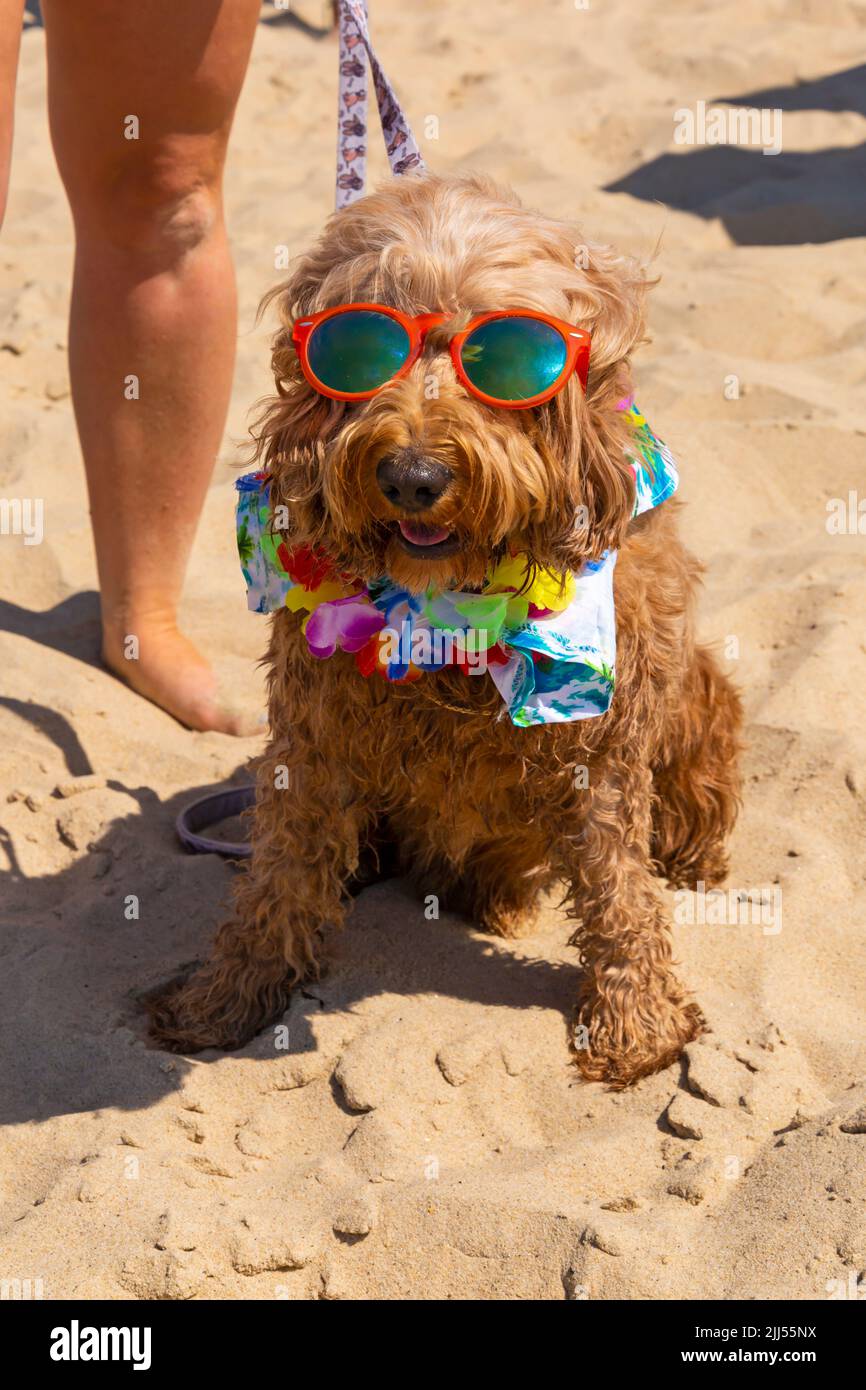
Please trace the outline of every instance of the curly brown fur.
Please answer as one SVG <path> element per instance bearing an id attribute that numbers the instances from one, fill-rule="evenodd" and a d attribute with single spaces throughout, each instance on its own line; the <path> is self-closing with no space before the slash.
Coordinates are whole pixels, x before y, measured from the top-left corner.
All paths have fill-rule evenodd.
<path id="1" fill-rule="evenodd" d="M 624 458 L 628 424 L 615 405 L 629 388 L 629 357 L 643 335 L 644 276 L 634 264 L 476 179 L 422 176 L 400 179 L 335 216 L 277 296 L 282 323 L 272 355 L 277 389 L 258 424 L 259 457 L 273 476 L 272 499 L 289 510 L 288 542 L 318 545 L 344 570 L 368 579 L 386 572 L 407 588 L 480 585 L 491 558 L 516 545 L 540 565 L 570 570 L 616 546 L 617 688 L 610 712 L 597 719 L 522 729 L 509 723 L 492 682 L 447 669 L 405 686 L 361 677 L 344 653 L 320 663 L 309 654 L 296 616 L 284 610 L 273 618 L 269 650 L 271 743 L 260 768 L 251 868 L 239 881 L 233 917 L 219 931 L 211 960 L 197 975 L 153 1004 L 153 1031 L 160 1043 L 183 1050 L 238 1046 L 283 1009 L 291 986 L 315 970 L 321 933 L 344 916 L 344 887 L 357 867 L 359 846 L 383 818 L 418 886 L 460 905 L 491 930 L 508 934 L 532 911 L 543 888 L 564 881 L 584 976 L 573 1031 L 576 1060 L 584 1076 L 622 1086 L 671 1062 L 702 1027 L 700 1013 L 676 979 L 656 875 L 677 883 L 716 879 L 724 867 L 724 841 L 737 813 L 739 700 L 707 651 L 694 644 L 693 611 L 699 568 L 679 541 L 674 501 L 631 521 L 634 482 Z M 411 313 L 448 310 L 453 332 L 474 312 L 517 306 L 540 309 L 589 329 L 594 340 L 587 394 L 575 380 L 546 406 L 528 411 L 496 411 L 471 398 L 455 380 L 442 330 L 407 377 L 358 407 L 317 396 L 303 381 L 290 341 L 292 319 L 341 302 L 383 302 Z M 376 485 L 377 462 L 400 447 L 418 449 L 449 466 L 454 480 L 424 520 L 457 533 L 461 547 L 451 558 L 415 559 L 398 543 L 397 510 Z M 282 763 L 290 770 L 290 791 L 276 790 L 274 771 Z M 589 524 L 574 525 L 580 507 Z"/>

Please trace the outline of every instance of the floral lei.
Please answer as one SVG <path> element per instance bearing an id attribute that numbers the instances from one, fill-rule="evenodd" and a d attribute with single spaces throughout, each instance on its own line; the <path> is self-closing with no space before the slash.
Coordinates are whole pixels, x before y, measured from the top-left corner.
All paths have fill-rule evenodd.
<path id="1" fill-rule="evenodd" d="M 307 613 L 301 627 L 312 655 L 325 660 L 339 650 L 353 654 L 357 669 L 366 677 L 377 672 L 389 681 L 400 683 L 417 680 L 424 671 L 455 665 L 466 673 L 478 668 L 481 658 L 488 665 L 506 665 L 510 658 L 500 641 L 504 633 L 564 611 L 573 599 L 574 577 L 537 568 L 529 583 L 526 557 L 520 553 L 503 559 L 491 569 L 480 592 L 428 590 L 419 596 L 384 579 L 367 584 L 339 571 L 327 556 L 304 545 L 291 549 L 275 534 L 260 532 L 259 543 L 265 545 L 268 534 L 272 537 L 272 559 L 289 580 L 284 603 L 290 611 Z M 412 635 L 423 631 L 451 633 L 453 640 L 425 651 Z M 237 536 L 242 563 L 250 560 L 254 542 L 244 521 Z M 270 481 L 265 473 L 248 475 L 263 491 Z M 414 654 L 406 661 L 404 651 L 394 655 L 394 646 L 411 646 Z M 396 633 L 406 639 L 395 644 Z"/>

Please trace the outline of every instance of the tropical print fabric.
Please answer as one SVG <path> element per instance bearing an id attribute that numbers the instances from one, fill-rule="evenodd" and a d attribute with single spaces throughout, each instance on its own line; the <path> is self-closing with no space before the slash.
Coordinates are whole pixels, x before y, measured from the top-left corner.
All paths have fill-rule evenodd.
<path id="1" fill-rule="evenodd" d="M 268 476 L 254 472 L 236 481 L 238 548 L 251 610 L 268 614 L 284 606 L 307 615 L 301 626 L 312 655 L 325 660 L 339 650 L 350 653 L 363 676 L 379 675 L 392 682 L 409 682 L 449 664 L 459 666 L 470 679 L 491 676 L 514 725 L 522 726 L 572 721 L 603 714 L 610 706 L 615 686 L 615 621 L 613 583 L 616 552 L 607 552 L 600 561 L 586 564 L 579 574 L 560 574 L 538 569 L 530 574 L 526 557 L 516 553 L 493 566 L 480 592 L 450 590 L 411 594 L 385 577 L 369 584 L 337 571 L 327 558 L 303 546 L 290 551 L 271 526 Z M 629 397 L 622 405 L 634 427 L 635 454 L 628 457 L 636 479 L 635 516 L 664 502 L 677 488 L 676 462 Z"/>
<path id="2" fill-rule="evenodd" d="M 676 461 L 668 448 L 651 430 L 645 418 L 630 396 L 621 401 L 617 408 L 624 411 L 634 433 L 634 441 L 639 457 L 630 457 L 630 462 L 635 475 L 636 491 L 634 516 L 660 505 L 676 491 L 679 479 Z"/>

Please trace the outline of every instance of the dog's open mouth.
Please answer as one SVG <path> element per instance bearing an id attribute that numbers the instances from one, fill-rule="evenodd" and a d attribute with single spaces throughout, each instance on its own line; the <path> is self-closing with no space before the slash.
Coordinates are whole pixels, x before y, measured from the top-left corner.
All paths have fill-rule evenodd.
<path id="1" fill-rule="evenodd" d="M 427 559 L 437 558 L 452 555 L 459 547 L 459 538 L 448 529 L 428 526 L 418 523 L 401 520 L 398 524 L 398 538 L 403 548 L 410 556 Z"/>

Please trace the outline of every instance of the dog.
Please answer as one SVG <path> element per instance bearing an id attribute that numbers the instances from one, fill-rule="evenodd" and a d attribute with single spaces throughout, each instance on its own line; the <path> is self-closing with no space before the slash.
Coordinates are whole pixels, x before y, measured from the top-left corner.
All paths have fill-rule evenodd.
<path id="1" fill-rule="evenodd" d="M 333 216 L 318 242 L 274 292 L 282 321 L 272 349 L 276 390 L 253 430 L 260 462 L 287 523 L 282 537 L 361 581 L 385 575 L 410 592 L 479 588 L 496 557 L 519 550 L 533 569 L 575 574 L 615 549 L 616 686 L 609 710 L 595 717 L 518 728 L 507 719 L 494 685 L 450 664 L 410 682 L 363 678 L 347 651 L 319 660 L 302 637 L 303 614 L 283 607 L 272 620 L 268 652 L 270 743 L 259 767 L 250 870 L 239 876 L 232 914 L 218 932 L 209 962 L 151 1002 L 153 1037 L 170 1050 L 236 1049 L 285 1010 L 292 986 L 316 972 L 323 932 L 345 918 L 347 886 L 379 836 L 395 849 L 401 870 L 488 931 L 508 936 L 523 928 L 544 892 L 561 883 L 583 974 L 570 1028 L 575 1060 L 584 1078 L 620 1088 L 669 1065 L 704 1028 L 701 1012 L 677 978 L 659 880 L 676 887 L 718 883 L 726 874 L 725 844 L 738 810 L 740 699 L 709 650 L 695 642 L 694 613 L 701 566 L 680 541 L 676 498 L 634 517 L 635 478 L 628 465 L 629 422 L 619 405 L 631 389 L 630 357 L 643 339 L 647 275 L 635 262 L 605 246 L 583 242 L 570 225 L 534 213 L 484 179 L 417 174 L 399 178 Z M 449 361 L 449 338 L 473 315 L 516 306 L 553 316 L 591 335 L 587 389 L 575 375 L 549 400 L 531 409 L 496 409 L 465 390 Z M 293 325 L 333 305 L 385 305 L 409 315 L 443 315 L 410 370 L 364 401 L 332 400 L 310 387 L 293 344 Z M 404 538 L 421 504 L 424 524 L 449 537 L 429 553 Z"/>

